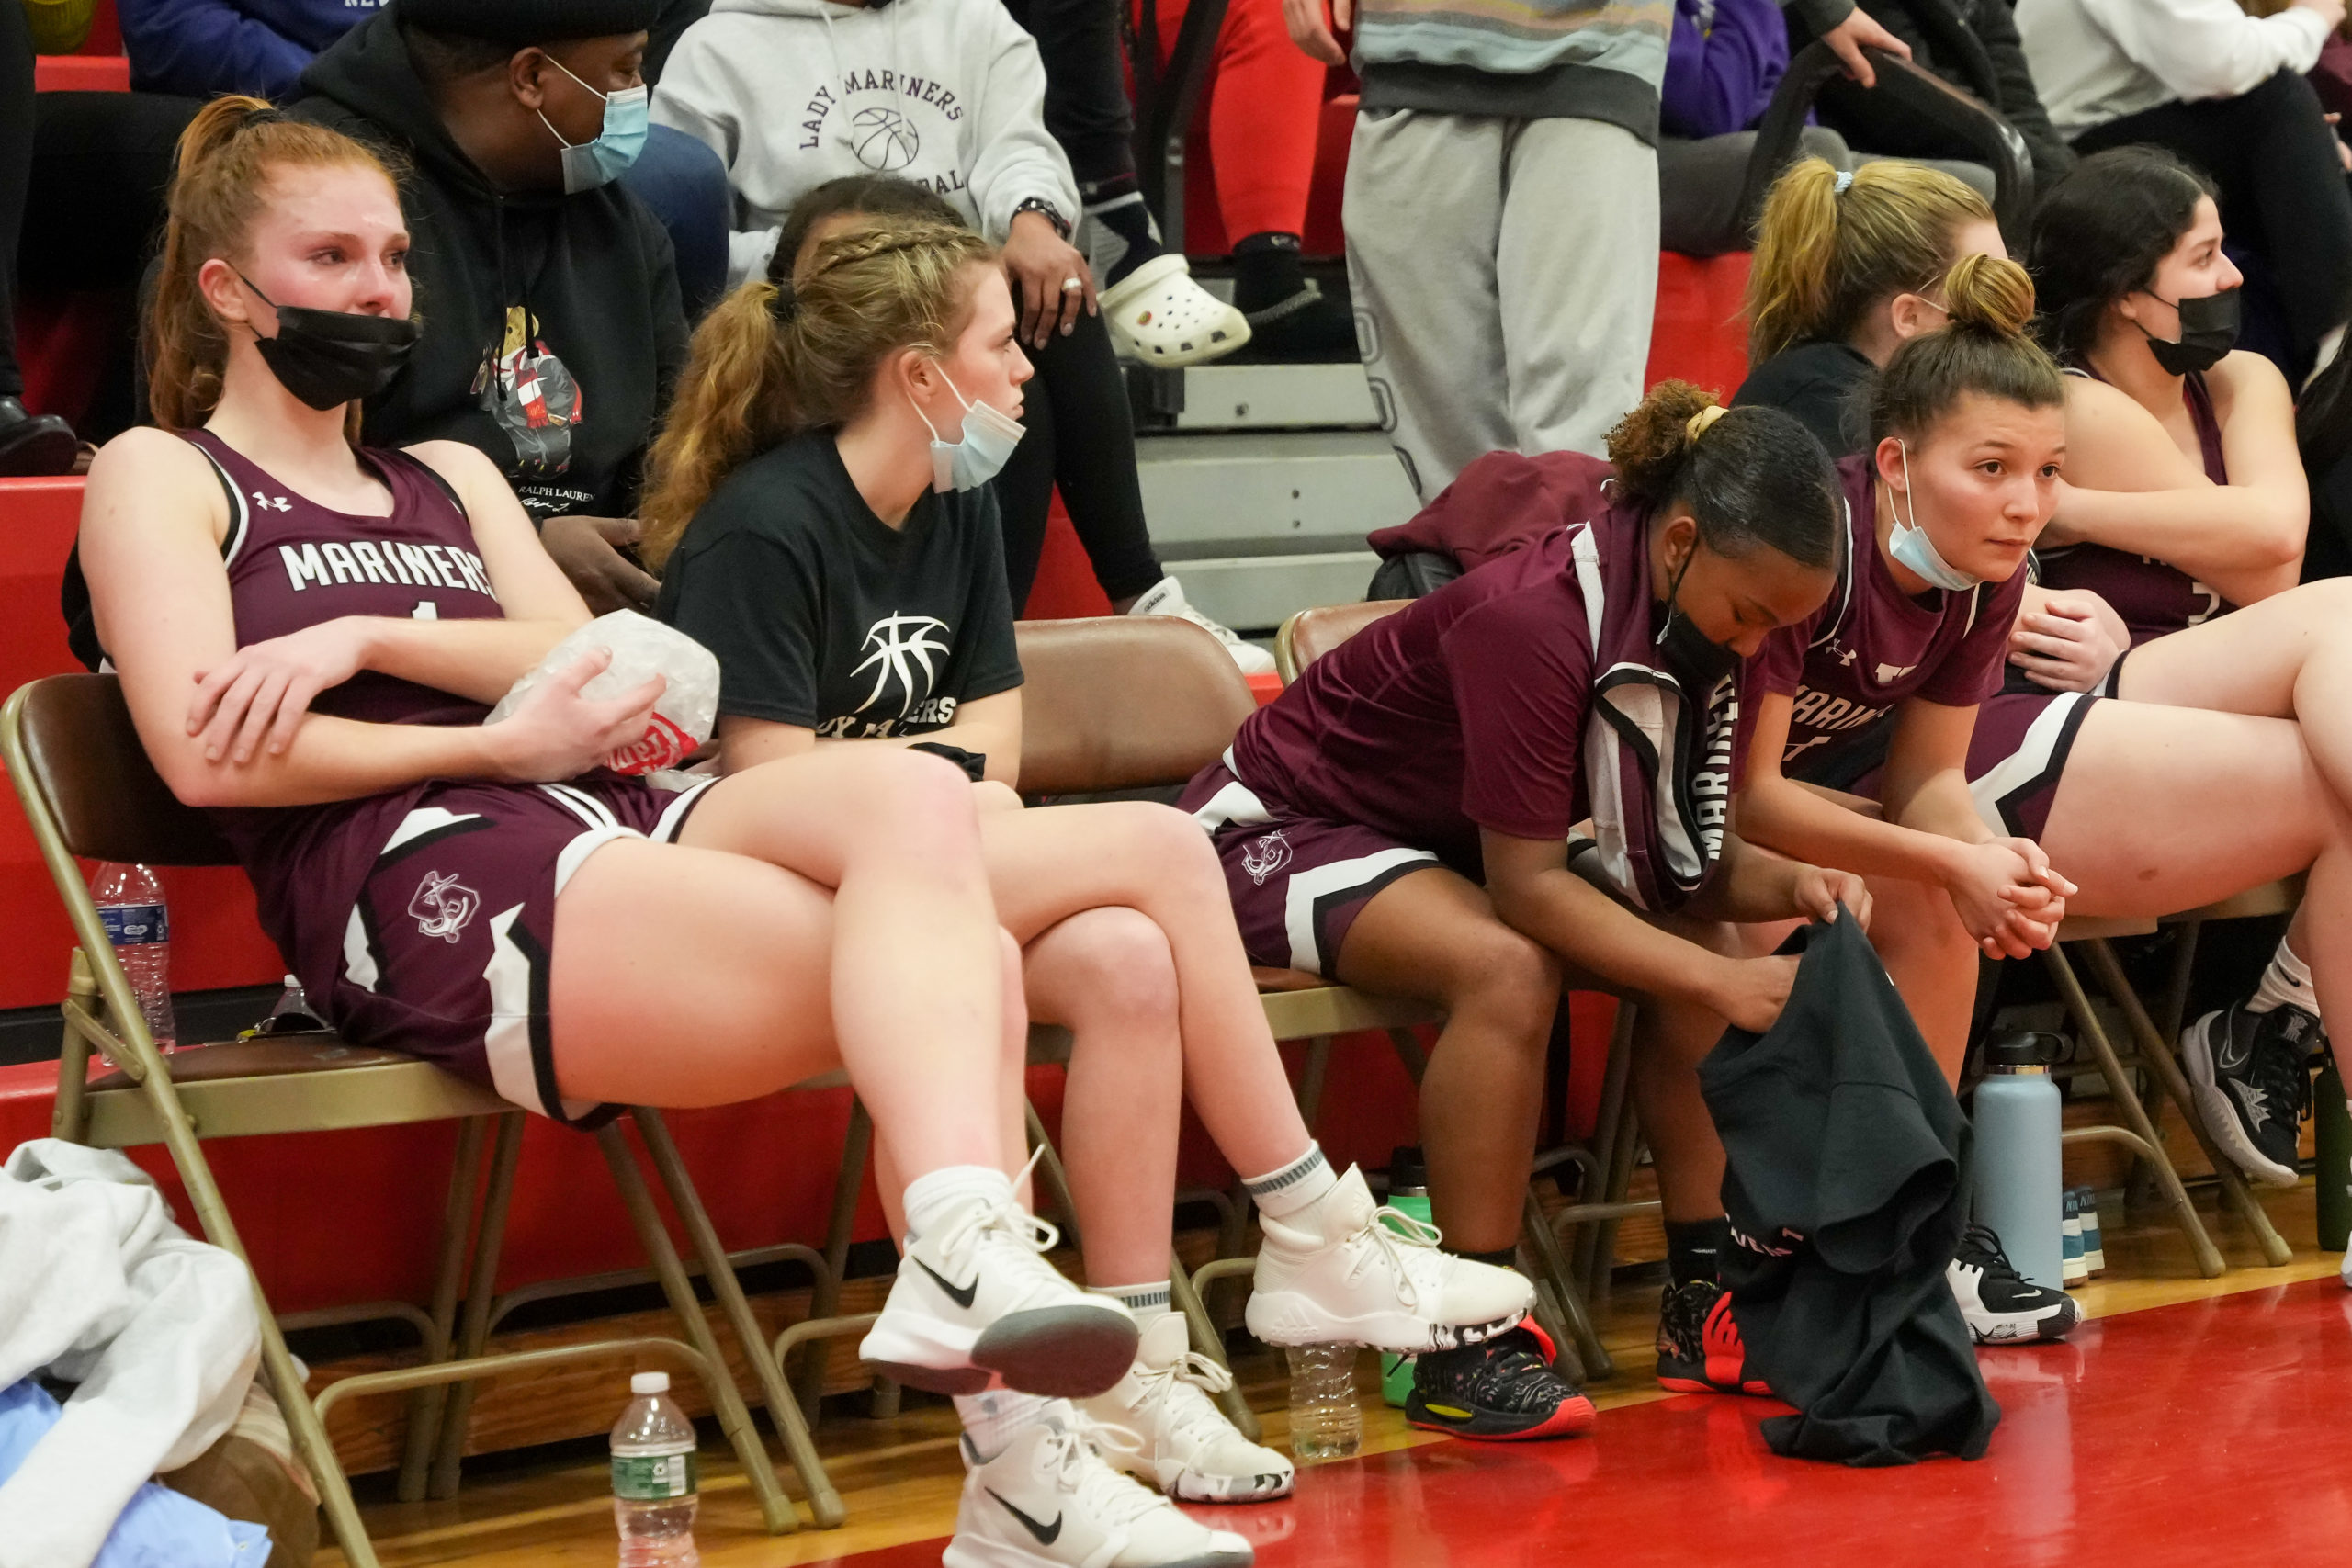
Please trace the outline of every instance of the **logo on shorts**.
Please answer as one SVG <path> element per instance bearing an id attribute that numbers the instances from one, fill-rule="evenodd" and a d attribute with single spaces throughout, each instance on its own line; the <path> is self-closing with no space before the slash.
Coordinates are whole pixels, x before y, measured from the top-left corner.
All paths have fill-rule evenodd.
<path id="1" fill-rule="evenodd" d="M 1262 886 L 1268 877 L 1290 862 L 1293 852 L 1282 829 L 1277 829 L 1261 836 L 1245 847 L 1242 863 L 1243 868 L 1251 877 L 1254 885 Z"/>
<path id="2" fill-rule="evenodd" d="M 458 884 L 454 874 L 447 875 L 428 872 L 406 911 L 418 921 L 420 932 L 426 937 L 437 937 L 456 945 L 464 928 L 469 923 L 481 905 L 480 894 Z"/>

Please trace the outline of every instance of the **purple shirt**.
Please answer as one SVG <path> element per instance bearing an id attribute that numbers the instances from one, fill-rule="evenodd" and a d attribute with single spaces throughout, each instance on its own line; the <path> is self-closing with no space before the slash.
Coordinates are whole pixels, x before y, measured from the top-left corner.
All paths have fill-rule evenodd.
<path id="1" fill-rule="evenodd" d="M 1948 706 L 1973 707 L 1999 688 L 2010 629 L 2023 594 L 2026 572 L 1963 592 L 1933 590 L 1915 599 L 1896 585 L 1881 556 L 1876 539 L 1875 478 L 1867 455 L 1843 458 L 1838 466 L 1849 509 L 1850 546 L 1839 584 L 1815 615 L 1774 632 L 1751 663 L 1751 681 L 1764 691 L 1791 694 L 1794 701 L 1781 766 L 1793 776 L 1803 772 L 1801 762 L 1874 724 L 1898 704 L 1912 696 Z"/>
<path id="2" fill-rule="evenodd" d="M 1726 829 L 1742 682 L 1730 678 L 1696 701 L 1655 663 L 1654 636 L 1662 614 L 1650 586 L 1646 521 L 1637 509 L 1612 506 L 1480 567 L 1372 626 L 1311 665 L 1280 697 L 1244 724 L 1228 756 L 1239 780 L 1300 815 L 1362 823 L 1436 852 L 1466 875 L 1481 875 L 1480 829 L 1532 840 L 1560 840 L 1591 818 L 1601 877 L 1644 908 L 1673 909 L 1714 872 Z M 1449 488 L 1450 505 L 1476 508 L 1519 483 L 1532 460 L 1504 452 L 1481 458 Z"/>

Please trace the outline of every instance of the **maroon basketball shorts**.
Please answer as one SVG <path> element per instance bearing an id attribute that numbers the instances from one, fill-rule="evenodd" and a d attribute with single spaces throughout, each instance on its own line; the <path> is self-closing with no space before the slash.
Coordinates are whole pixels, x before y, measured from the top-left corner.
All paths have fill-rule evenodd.
<path id="1" fill-rule="evenodd" d="M 2044 831 L 2073 744 L 2098 696 L 2083 693 L 2003 692 L 1986 700 L 1978 708 L 1965 769 L 1979 815 L 1995 833 L 2039 840 Z"/>
<path id="2" fill-rule="evenodd" d="M 485 1085 L 518 1106 L 573 1125 L 598 1125 L 615 1108 L 566 1100 L 558 1092 L 550 1048 L 549 976 L 556 897 L 592 852 L 622 837 L 673 842 L 708 784 L 676 791 L 612 775 L 594 775 L 569 784 L 526 786 L 455 781 L 429 788 L 383 844 L 341 934 L 340 949 L 307 955 L 334 976 L 330 990 L 310 989 L 346 1040 L 424 1058 Z"/>
<path id="3" fill-rule="evenodd" d="M 1438 855 L 1362 824 L 1297 816 L 1276 801 L 1262 798 L 1236 776 L 1227 760 L 1206 769 L 1188 784 L 1178 805 L 1210 833 L 1223 866 L 1245 948 L 1253 964 L 1303 970 L 1336 981 L 1337 955 L 1354 919 L 1372 897 L 1399 877 L 1442 863 Z"/>

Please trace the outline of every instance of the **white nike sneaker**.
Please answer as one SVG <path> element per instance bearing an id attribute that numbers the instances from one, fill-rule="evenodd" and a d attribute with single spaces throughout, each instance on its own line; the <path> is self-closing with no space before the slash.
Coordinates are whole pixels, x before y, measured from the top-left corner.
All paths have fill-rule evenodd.
<path id="1" fill-rule="evenodd" d="M 1133 615 L 1162 615 L 1187 620 L 1205 629 L 1217 638 L 1245 675 L 1274 673 L 1276 668 L 1273 655 L 1191 606 L 1181 585 L 1173 576 L 1168 576 L 1144 593 L 1125 614 Z"/>
<path id="2" fill-rule="evenodd" d="M 1098 1429 L 1076 1408 L 1067 1406 L 1018 1431 L 1001 1453 L 983 1463 L 963 1444 L 967 1466 L 954 1537 L 943 1553 L 944 1568 L 1247 1568 L 1255 1555 L 1242 1537 L 1200 1525 L 1167 1500 L 1121 1473 L 1098 1454 L 1095 1444 L 1134 1440 L 1123 1433 Z"/>
<path id="3" fill-rule="evenodd" d="M 1439 1230 L 1394 1208 L 1376 1207 L 1359 1168 L 1351 1167 L 1317 1206 L 1285 1219 L 1261 1214 L 1264 1237 L 1244 1319 L 1250 1333 L 1267 1345 L 1353 1344 L 1399 1354 L 1416 1354 L 1479 1342 L 1515 1326 L 1534 1304 L 1532 1285 L 1517 1272 L 1441 1252 Z"/>
<path id="4" fill-rule="evenodd" d="M 1101 1393 L 1121 1380 L 1133 1361 L 1138 1336 L 1128 1312 L 1114 1300 L 1085 1292 L 1064 1277 L 1042 1255 L 1058 1241 L 1057 1229 L 1013 1204 L 977 1200 L 907 1247 L 880 1314 L 860 1347 L 860 1359 L 903 1383 L 936 1393 L 970 1395 L 997 1385 L 1047 1397 L 1083 1397 Z"/>
<path id="5" fill-rule="evenodd" d="M 1152 1483 L 1169 1496 L 1191 1502 L 1258 1502 L 1288 1495 L 1294 1484 L 1294 1467 L 1288 1457 L 1249 1441 L 1236 1429 L 1212 1398 L 1233 1385 L 1229 1372 L 1210 1358 L 1191 1351 L 1187 1324 L 1182 1314 L 1170 1312 L 1144 1331 L 1135 1366 L 1114 1387 L 1080 1406 L 1098 1426 L 1123 1427 L 1141 1444 L 1137 1450 L 1112 1450 L 1102 1456 L 1116 1466 Z"/>

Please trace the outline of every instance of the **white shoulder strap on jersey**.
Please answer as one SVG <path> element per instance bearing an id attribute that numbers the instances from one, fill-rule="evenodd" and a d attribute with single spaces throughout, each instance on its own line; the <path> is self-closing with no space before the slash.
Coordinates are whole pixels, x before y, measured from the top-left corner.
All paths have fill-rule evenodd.
<path id="1" fill-rule="evenodd" d="M 1809 648 L 1820 648 L 1834 640 L 1851 604 L 1855 583 L 1857 550 L 1853 547 L 1853 532 L 1850 502 L 1841 499 L 1845 531 L 1840 542 L 1838 604 L 1837 613 L 1824 623 L 1810 644 Z"/>
<path id="2" fill-rule="evenodd" d="M 1577 526 L 1572 540 L 1571 550 L 1588 619 L 1588 630 L 1596 661 L 1600 654 L 1605 593 L 1594 530 L 1588 523 Z"/>

